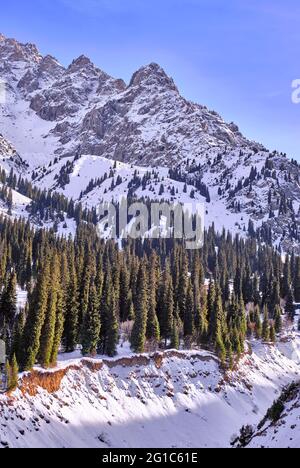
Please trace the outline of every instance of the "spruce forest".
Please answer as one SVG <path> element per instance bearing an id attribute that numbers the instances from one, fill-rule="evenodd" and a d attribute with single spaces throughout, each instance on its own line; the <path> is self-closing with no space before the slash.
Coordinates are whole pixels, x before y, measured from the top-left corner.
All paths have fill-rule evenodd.
<path id="1" fill-rule="evenodd" d="M 113 241 L 105 242 L 99 239 L 95 225 L 80 221 L 74 239 L 58 237 L 54 230 L 33 230 L 28 222 L 0 217 L 0 336 L 7 342 L 10 372 L 14 374 L 13 369 L 30 370 L 37 363 L 46 368 L 54 366 L 59 352 L 71 353 L 80 346 L 83 356 L 105 355 L 115 357 L 122 333 L 130 341 L 132 350 L 139 353 L 161 349 L 201 347 L 215 351 L 225 367 L 232 367 L 243 352 L 246 336 L 253 336 L 266 342 L 275 342 L 283 324 L 282 307 L 284 303 L 286 316 L 290 321 L 294 320 L 294 301 L 300 302 L 300 258 L 293 255 L 283 263 L 279 251 L 252 238 L 245 240 L 224 231 L 219 236 L 212 227 L 206 232 L 204 246 L 200 251 L 187 251 L 183 242 L 168 240 L 128 241 L 121 247 Z M 17 285 L 29 293 L 25 310 L 17 311 Z"/>

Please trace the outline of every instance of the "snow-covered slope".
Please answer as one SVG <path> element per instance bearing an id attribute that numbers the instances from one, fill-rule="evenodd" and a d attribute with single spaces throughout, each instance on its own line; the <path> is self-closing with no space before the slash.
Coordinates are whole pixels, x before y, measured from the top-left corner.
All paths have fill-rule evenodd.
<path id="1" fill-rule="evenodd" d="M 236 437 L 241 426 L 246 423 L 256 424 L 260 421 L 273 400 L 279 396 L 282 388 L 299 377 L 299 336 L 291 336 L 288 341 L 280 344 L 279 348 L 253 343 L 253 352 L 244 356 L 235 371 L 225 374 L 220 370 L 218 360 L 211 354 L 204 351 L 182 352 L 169 351 L 164 354 L 122 357 L 114 360 L 104 360 L 100 358 L 93 360 L 80 359 L 70 356 L 70 360 L 60 362 L 58 368 L 48 372 L 36 368 L 31 374 L 23 375 L 20 389 L 11 395 L 0 397 L 0 444 L 4 447 L 144 447 L 228 447 Z"/>
<path id="2" fill-rule="evenodd" d="M 235 232 L 244 233 L 251 218 L 256 229 L 266 223 L 273 230 L 273 242 L 287 251 L 293 249 L 299 252 L 300 167 L 284 155 L 270 152 L 261 145 L 245 138 L 235 124 L 225 122 L 216 112 L 208 110 L 205 106 L 189 102 L 181 96 L 174 82 L 159 65 L 153 63 L 137 70 L 127 86 L 122 80 L 113 78 L 98 68 L 86 56 L 80 56 L 66 68 L 50 55 L 43 57 L 34 45 L 21 43 L 0 35 L 0 74 L 6 85 L 6 102 L 0 106 L 0 165 L 14 168 L 31 178 L 34 170 L 35 183 L 44 188 L 51 188 L 62 192 L 78 201 L 83 192 L 81 201 L 89 207 L 94 206 L 102 199 L 116 198 L 128 192 L 128 184 L 134 185 L 133 192 L 138 197 L 142 195 L 155 199 L 200 200 L 207 199 L 206 226 L 214 222 L 218 228 L 226 227 Z M 112 179 L 99 183 L 86 193 L 91 179 L 101 179 L 115 160 L 119 162 L 114 174 L 115 182 L 119 175 L 124 179 L 116 186 L 111 186 Z M 154 171 L 143 186 L 134 186 L 135 170 L 141 174 Z M 161 183 L 164 187 L 163 196 L 159 195 Z"/>
<path id="3" fill-rule="evenodd" d="M 300 423 L 300 383 L 296 383 L 287 387 L 279 399 L 269 411 L 265 421 L 261 424 L 248 446 L 248 448 L 300 448 L 300 433 L 299 429 Z"/>

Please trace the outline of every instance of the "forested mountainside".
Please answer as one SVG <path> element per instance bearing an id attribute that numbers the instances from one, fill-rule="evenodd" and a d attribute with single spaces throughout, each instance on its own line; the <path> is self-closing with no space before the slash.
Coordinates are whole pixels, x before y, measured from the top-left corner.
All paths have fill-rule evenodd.
<path id="1" fill-rule="evenodd" d="M 8 173 L 11 169 L 41 189 L 54 190 L 90 209 L 98 205 L 100 201 L 116 199 L 125 195 L 156 200 L 187 202 L 204 202 L 206 206 L 206 226 L 214 225 L 220 233 L 224 227 L 234 233 L 246 234 L 250 219 L 255 228 L 270 232 L 268 236 L 272 243 L 286 252 L 299 254 L 299 218 L 300 196 L 298 163 L 285 155 L 265 148 L 260 144 L 250 141 L 242 135 L 235 124 L 227 124 L 217 113 L 183 98 L 172 80 L 156 63 L 143 67 L 134 74 L 129 84 L 111 77 L 96 67 L 87 57 L 81 56 L 66 68 L 50 55 L 42 56 L 35 45 L 23 44 L 0 35 L 0 74 L 6 85 L 6 103 L 0 106 L 0 164 Z"/>
<path id="2" fill-rule="evenodd" d="M 293 255 L 283 263 L 280 254 L 271 247 L 259 243 L 254 239 L 244 240 L 225 232 L 220 236 L 211 227 L 205 234 L 204 247 L 199 251 L 187 251 L 181 242 L 170 240 L 127 241 L 122 249 L 113 241 L 105 242 L 100 240 L 93 224 L 80 223 L 77 229 L 75 239 L 59 237 L 53 230 L 33 230 L 28 222 L 0 217 L 0 281 L 1 287 L 0 316 L 0 331 L 7 344 L 12 369 L 30 370 L 37 362 L 46 368 L 56 364 L 58 350 L 71 352 L 81 345 L 83 355 L 92 356 L 97 354 L 116 355 L 122 328 L 135 353 L 158 349 L 203 346 L 216 352 L 225 367 L 231 367 L 243 352 L 246 337 L 252 335 L 266 342 L 274 343 L 285 322 L 293 322 L 295 315 L 294 299 L 300 303 L 300 258 Z M 28 292 L 25 306 L 21 311 L 17 306 L 16 286 Z M 282 315 L 282 304 L 286 315 Z"/>

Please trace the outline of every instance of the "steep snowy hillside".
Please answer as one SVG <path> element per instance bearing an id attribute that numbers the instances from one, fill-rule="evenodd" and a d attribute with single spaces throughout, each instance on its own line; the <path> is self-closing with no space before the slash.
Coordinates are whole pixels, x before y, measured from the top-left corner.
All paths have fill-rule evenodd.
<path id="1" fill-rule="evenodd" d="M 4 168 L 7 170 L 13 168 L 16 172 L 21 172 L 26 169 L 26 166 L 10 142 L 8 141 L 0 134 L 0 167 Z"/>
<path id="2" fill-rule="evenodd" d="M 290 336 L 288 340 L 279 344 L 279 348 L 253 343 L 253 352 L 243 357 L 236 371 L 225 374 L 220 370 L 218 360 L 211 354 L 204 351 L 182 352 L 169 351 L 163 354 L 124 357 L 112 360 L 90 360 L 73 358 L 68 361 L 61 361 L 57 369 L 47 372 L 37 368 L 30 374 L 23 374 L 20 389 L 11 395 L 0 397 L 0 444 L 4 447 L 95 447 L 99 448 L 120 447 L 229 447 L 239 432 L 240 427 L 245 423 L 256 424 L 260 421 L 273 400 L 279 397 L 282 387 L 299 378 L 299 336 Z"/>
<path id="3" fill-rule="evenodd" d="M 4 201 L 0 199 L 0 214 L 2 213 L 6 215 L 10 214 L 8 215 L 13 218 L 28 218 L 28 211 L 27 213 L 26 208 L 31 202 L 32 201 L 28 198 L 13 190 L 12 193 L 12 207 L 10 211 L 8 209 L 7 205 Z M 0 184 L 0 189 L 2 185 L 3 184 Z"/>
<path id="4" fill-rule="evenodd" d="M 0 164 L 8 168 L 13 164 L 17 172 L 26 173 L 38 186 L 57 190 L 90 207 L 105 199 L 116 198 L 129 192 L 137 197 L 146 196 L 151 198 L 183 201 L 206 200 L 207 226 L 214 222 L 219 229 L 225 227 L 235 232 L 246 233 L 250 218 L 254 223 L 251 229 L 262 228 L 262 236 L 287 251 L 292 250 L 299 252 L 300 169 L 297 163 L 276 152 L 271 153 L 261 145 L 247 140 L 233 123 L 227 124 L 217 113 L 183 98 L 172 80 L 159 65 L 152 63 L 135 72 L 128 86 L 121 79 L 115 79 L 99 69 L 86 56 L 80 56 L 66 68 L 50 55 L 43 57 L 34 45 L 21 43 L 0 35 L 0 76 L 6 85 L 6 102 L 0 106 Z M 112 160 L 120 162 L 111 175 Z"/>
<path id="5" fill-rule="evenodd" d="M 279 398 L 268 411 L 266 418 L 262 422 L 257 429 L 257 431 L 248 445 L 247 448 L 299 448 L 300 444 L 300 434 L 299 430 L 300 418 L 300 385 L 298 382 L 287 387 Z"/>

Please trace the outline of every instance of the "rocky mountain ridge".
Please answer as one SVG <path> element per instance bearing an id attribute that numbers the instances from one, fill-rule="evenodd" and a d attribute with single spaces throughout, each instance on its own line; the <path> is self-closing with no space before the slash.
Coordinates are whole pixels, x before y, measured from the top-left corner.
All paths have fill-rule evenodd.
<path id="1" fill-rule="evenodd" d="M 260 144 L 250 141 L 243 136 L 235 124 L 225 122 L 217 113 L 183 98 L 173 81 L 158 64 L 152 63 L 134 73 L 128 85 L 102 71 L 83 55 L 76 59 L 66 68 L 50 55 L 42 56 L 35 45 L 21 43 L 0 35 L 0 78 L 6 82 L 6 102 L 0 106 L 0 131 L 1 135 L 0 164 L 8 170 L 12 167 L 40 187 L 59 191 L 89 207 L 94 206 L 104 199 L 113 199 L 128 193 L 155 199 L 185 202 L 201 201 L 206 203 L 206 225 L 215 223 L 218 229 L 226 228 L 244 235 L 247 231 L 261 229 L 264 236 L 285 251 L 294 250 L 300 252 L 299 244 L 300 170 L 298 164 L 277 152 L 270 152 Z"/>

